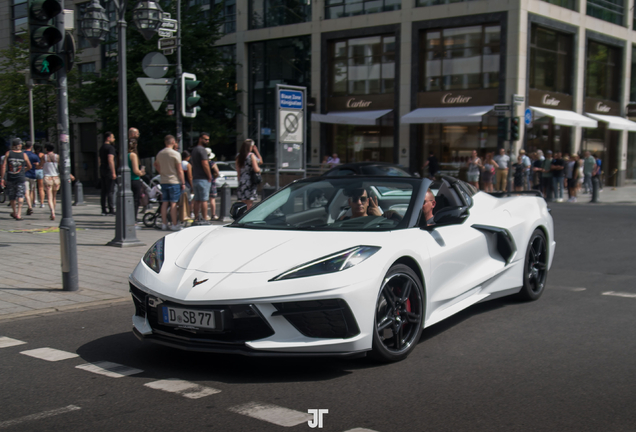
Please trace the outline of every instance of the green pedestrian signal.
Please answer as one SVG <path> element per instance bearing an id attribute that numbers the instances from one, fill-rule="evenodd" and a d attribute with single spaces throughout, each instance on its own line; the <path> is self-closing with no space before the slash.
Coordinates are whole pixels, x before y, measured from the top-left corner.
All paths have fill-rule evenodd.
<path id="1" fill-rule="evenodd" d="M 28 0 L 28 20 L 30 36 L 30 68 L 31 76 L 35 83 L 48 83 L 53 74 L 64 67 L 64 61 L 61 56 L 55 52 L 55 46 L 62 41 L 64 35 L 56 26 L 56 18 L 63 13 L 62 3 L 58 0 Z"/>
<path id="2" fill-rule="evenodd" d="M 183 72 L 181 79 L 181 112 L 184 117 L 192 118 L 196 117 L 199 108 L 203 101 L 203 99 L 197 94 L 196 90 L 202 86 L 202 82 L 196 80 L 196 75 L 194 74 Z"/>

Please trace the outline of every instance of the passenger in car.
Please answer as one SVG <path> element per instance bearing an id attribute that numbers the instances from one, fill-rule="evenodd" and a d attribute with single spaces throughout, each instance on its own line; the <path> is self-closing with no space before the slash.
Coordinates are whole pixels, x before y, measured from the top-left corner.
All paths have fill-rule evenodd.
<path id="1" fill-rule="evenodd" d="M 429 189 L 426 194 L 424 202 L 422 208 L 423 214 L 426 221 L 427 226 L 435 225 L 433 211 L 436 205 L 436 200 L 434 195 L 430 189 Z"/>

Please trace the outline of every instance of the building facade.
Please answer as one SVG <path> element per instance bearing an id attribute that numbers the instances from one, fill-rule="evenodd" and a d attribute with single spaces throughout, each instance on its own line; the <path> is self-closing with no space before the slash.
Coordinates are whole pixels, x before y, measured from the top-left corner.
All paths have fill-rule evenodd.
<path id="1" fill-rule="evenodd" d="M 238 141 L 257 136 L 257 114 L 261 111 L 261 130 L 266 155 L 272 153 L 275 133 L 274 94 L 276 84 L 305 85 L 313 105 L 308 129 L 309 138 L 308 163 L 318 164 L 324 156 L 337 153 L 343 162 L 375 160 L 399 163 L 420 174 L 430 151 L 436 154 L 446 172 L 455 173 L 474 149 L 482 153 L 511 145 L 497 132 L 498 118 L 492 110 L 495 104 L 512 104 L 513 115 L 523 118 L 529 108 L 529 124 L 522 123 L 521 139 L 511 144 L 515 154 L 519 149 L 570 152 L 592 151 L 602 159 L 607 184 L 621 184 L 636 177 L 636 122 L 630 121 L 629 100 L 636 100 L 636 87 L 632 82 L 636 34 L 634 30 L 633 2 L 592 0 L 518 0 L 512 1 L 488 0 L 459 2 L 447 0 L 250 0 L 239 4 L 235 32 L 224 36 L 218 44 L 236 46 L 241 106 L 247 106 L 237 121 Z M 265 55 L 254 55 L 268 45 L 286 45 L 298 47 L 285 51 L 274 47 Z"/>

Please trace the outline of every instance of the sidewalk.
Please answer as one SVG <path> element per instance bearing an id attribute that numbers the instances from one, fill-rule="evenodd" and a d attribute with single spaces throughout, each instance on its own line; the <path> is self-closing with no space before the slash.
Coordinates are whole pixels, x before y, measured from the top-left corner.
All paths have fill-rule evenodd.
<path id="1" fill-rule="evenodd" d="M 75 292 L 63 291 L 60 252 L 59 222 L 61 218 L 59 200 L 57 221 L 50 221 L 48 207 L 35 209 L 33 216 L 26 216 L 26 209 L 23 213 L 24 220 L 19 222 L 10 217 L 11 209 L 5 204 L 0 204 L 0 249 L 2 275 L 0 279 L 0 321 L 23 316 L 40 314 L 71 309 L 91 307 L 116 302 L 130 301 L 127 278 L 148 248 L 157 240 L 168 233 L 159 230 L 145 228 L 136 231 L 137 238 L 142 242 L 143 246 L 123 248 L 105 246 L 114 237 L 115 217 L 101 215 L 98 195 L 85 195 L 86 206 L 73 207 L 73 217 L 76 223 L 79 284 L 79 290 Z M 589 204 L 591 195 L 581 194 L 577 203 L 550 203 L 550 206 L 620 204 L 636 204 L 636 184 L 618 188 L 607 187 L 600 194 L 600 204 Z"/>
<path id="2" fill-rule="evenodd" d="M 141 246 L 121 248 L 106 245 L 115 235 L 115 216 L 102 216 L 98 195 L 85 195 L 85 205 L 72 207 L 74 220 L 76 224 L 79 290 L 74 292 L 63 291 L 62 279 L 59 226 L 61 218 L 61 204 L 59 194 L 56 221 L 51 221 L 48 206 L 34 208 L 34 214 L 26 217 L 26 204 L 22 213 L 23 221 L 16 221 L 10 217 L 11 209 L 6 203 L 0 205 L 0 257 L 1 262 L 0 291 L 0 321 L 17 317 L 99 305 L 130 300 L 127 278 L 147 250 L 154 242 L 168 233 L 160 230 L 145 228 L 136 231 L 137 239 L 141 241 Z"/>

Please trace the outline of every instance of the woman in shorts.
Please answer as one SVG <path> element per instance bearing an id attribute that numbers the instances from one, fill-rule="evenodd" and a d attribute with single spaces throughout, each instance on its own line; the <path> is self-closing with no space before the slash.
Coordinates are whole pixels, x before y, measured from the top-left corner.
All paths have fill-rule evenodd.
<path id="1" fill-rule="evenodd" d="M 477 151 L 473 150 L 470 158 L 467 163 L 468 168 L 467 175 L 467 180 L 470 184 L 479 189 L 479 179 L 481 171 L 483 167 L 481 160 L 477 155 Z"/>
<path id="2" fill-rule="evenodd" d="M 44 186 L 47 196 L 48 203 L 50 211 L 51 211 L 50 220 L 55 220 L 55 212 L 57 197 L 57 193 L 60 187 L 59 171 L 58 168 L 59 156 L 54 153 L 54 146 L 48 142 L 45 146 L 46 154 L 44 157 L 43 171 L 44 177 Z"/>

